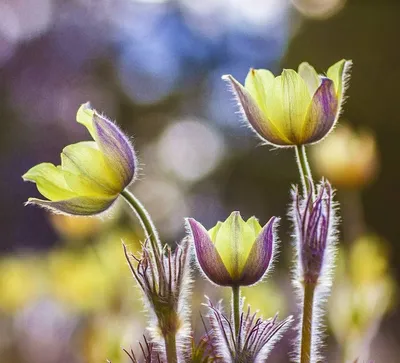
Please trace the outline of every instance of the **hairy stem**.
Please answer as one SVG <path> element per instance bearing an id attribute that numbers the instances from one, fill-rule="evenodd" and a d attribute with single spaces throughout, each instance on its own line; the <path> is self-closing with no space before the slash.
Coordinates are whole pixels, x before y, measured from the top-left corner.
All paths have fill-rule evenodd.
<path id="1" fill-rule="evenodd" d="M 301 344 L 300 363 L 311 363 L 312 339 L 312 334 L 313 312 L 315 285 L 308 283 L 304 283 L 304 299 L 303 306 L 302 323 L 301 340 Z"/>
<path id="2" fill-rule="evenodd" d="M 235 335 L 239 340 L 238 334 L 239 334 L 240 314 L 240 287 L 238 286 L 233 286 L 232 289 L 232 301 L 233 311 L 234 323 Z"/>
<path id="3" fill-rule="evenodd" d="M 121 194 L 134 211 L 140 222 L 142 227 L 144 230 L 146 239 L 149 240 L 156 260 L 160 260 L 159 259 L 161 248 L 161 244 L 159 240 L 158 234 L 153 222 L 150 217 L 150 216 L 144 207 L 136 197 L 126 189 L 121 192 Z"/>
<path id="4" fill-rule="evenodd" d="M 177 363 L 178 361 L 177 354 L 176 341 L 176 337 L 175 333 L 169 333 L 164 336 L 166 353 L 168 363 Z"/>
<path id="5" fill-rule="evenodd" d="M 312 175 L 310 166 L 309 165 L 305 148 L 304 144 L 300 146 L 295 146 L 296 159 L 298 166 L 299 171 L 304 194 L 305 196 L 309 193 L 309 188 L 311 188 L 314 196 L 314 188 Z"/>

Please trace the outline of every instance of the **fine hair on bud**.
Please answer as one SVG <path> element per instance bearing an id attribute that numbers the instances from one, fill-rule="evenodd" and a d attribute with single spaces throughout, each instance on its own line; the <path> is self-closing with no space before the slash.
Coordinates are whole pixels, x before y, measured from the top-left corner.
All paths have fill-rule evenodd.
<path id="1" fill-rule="evenodd" d="M 214 351 L 215 356 L 222 360 L 216 360 L 226 363 L 235 363 L 239 362 L 254 363 L 265 362 L 274 346 L 290 326 L 293 320 L 292 315 L 280 321 L 277 314 L 272 318 L 264 320 L 262 317 L 258 317 L 256 313 L 251 313 L 249 306 L 246 312 L 241 313 L 240 318 L 238 335 L 235 334 L 232 319 L 229 319 L 224 313 L 220 301 L 216 306 L 208 299 L 205 305 L 209 311 L 207 316 L 210 329 L 207 333 L 209 343 Z"/>
<path id="2" fill-rule="evenodd" d="M 304 306 L 304 288 L 311 288 L 314 292 L 312 314 L 311 362 L 321 361 L 320 350 L 323 344 L 324 328 L 322 324 L 323 310 L 331 289 L 337 241 L 337 203 L 333 201 L 334 192 L 328 181 L 322 180 L 316 187 L 315 196 L 310 184 L 306 196 L 302 196 L 297 186 L 292 189 L 292 204 L 289 214 L 292 220 L 294 227 L 293 239 L 296 252 L 293 273 L 293 284 L 298 295 L 299 305 Z M 300 349 L 300 339 L 294 343 L 297 347 L 294 358 L 297 362 Z M 301 335 L 301 322 L 304 318 L 300 316 L 298 330 Z"/>
<path id="3" fill-rule="evenodd" d="M 171 335 L 175 335 L 178 358 L 183 359 L 190 354 L 191 331 L 190 322 L 190 306 L 187 302 L 190 297 L 192 280 L 191 279 L 189 262 L 190 258 L 190 245 L 186 238 L 181 244 L 177 244 L 174 253 L 167 244 L 157 257 L 148 249 L 147 242 L 143 244 L 141 254 L 138 258 L 128 251 L 123 244 L 125 256 L 132 274 L 143 292 L 143 296 L 149 317 L 149 323 L 148 328 L 155 351 L 163 358 L 165 353 L 165 339 Z"/>

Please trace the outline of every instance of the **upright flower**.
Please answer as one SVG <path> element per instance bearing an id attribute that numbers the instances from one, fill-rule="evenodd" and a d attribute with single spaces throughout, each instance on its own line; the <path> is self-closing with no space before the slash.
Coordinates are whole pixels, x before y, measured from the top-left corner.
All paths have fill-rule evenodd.
<path id="1" fill-rule="evenodd" d="M 239 212 L 233 212 L 224 223 L 218 221 L 217 225 L 208 231 L 198 222 L 190 217 L 187 221 L 192 235 L 196 252 L 197 260 L 204 274 L 213 282 L 218 285 L 225 286 L 245 286 L 254 284 L 260 280 L 264 275 L 268 268 L 272 259 L 275 245 L 274 239 L 274 228 L 279 218 L 273 217 L 263 228 L 255 217 L 252 217 L 245 222 L 242 218 Z"/>
<path id="2" fill-rule="evenodd" d="M 276 77 L 268 70 L 261 69 L 257 70 L 251 69 L 246 78 L 244 87 L 230 75 L 223 76 L 231 85 L 245 118 L 258 136 L 266 142 L 278 147 L 306 145 L 317 142 L 326 136 L 332 129 L 337 120 L 344 97 L 345 86 L 351 61 L 341 60 L 329 68 L 326 76 L 318 75 L 313 67 L 307 63 L 300 64 L 298 72 L 288 69 L 284 69 L 281 75 Z"/>
<path id="3" fill-rule="evenodd" d="M 297 253 L 296 272 L 294 283 L 300 293 L 302 310 L 302 321 L 300 334 L 301 342 L 299 355 L 301 362 L 315 362 L 323 360 L 318 350 L 321 345 L 322 331 L 319 320 L 322 315 L 320 311 L 331 286 L 331 273 L 335 251 L 335 218 L 333 204 L 333 194 L 330 184 L 323 180 L 318 186 L 315 200 L 313 189 L 308 187 L 308 194 L 302 198 L 296 188 L 293 193 L 292 217 L 295 227 L 294 233 Z"/>
<path id="4" fill-rule="evenodd" d="M 83 124 L 88 130 L 94 141 L 87 141 L 67 146 L 63 150 L 61 154 L 61 166 L 56 166 L 50 163 L 42 163 L 33 167 L 23 176 L 24 180 L 36 183 L 38 191 L 49 200 L 29 198 L 28 203 L 38 205 L 60 213 L 75 215 L 93 215 L 103 212 L 111 206 L 118 196 L 135 178 L 136 166 L 136 157 L 132 146 L 129 140 L 115 124 L 90 107 L 90 103 L 85 103 L 79 109 L 77 115 L 77 122 Z"/>

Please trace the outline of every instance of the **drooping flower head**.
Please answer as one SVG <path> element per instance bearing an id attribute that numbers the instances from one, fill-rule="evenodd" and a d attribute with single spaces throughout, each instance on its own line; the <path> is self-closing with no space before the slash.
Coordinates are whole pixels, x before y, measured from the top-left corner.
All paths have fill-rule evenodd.
<path id="1" fill-rule="evenodd" d="M 273 217 L 263 228 L 255 217 L 251 217 L 245 222 L 242 218 L 239 212 L 233 212 L 224 223 L 218 221 L 217 225 L 208 231 L 198 222 L 191 218 L 187 220 L 192 236 L 196 252 L 197 260 L 204 274 L 213 282 L 218 285 L 225 286 L 245 286 L 254 284 L 262 278 L 267 270 L 273 257 L 274 249 L 276 244 L 274 231 L 278 218 Z"/>
<path id="2" fill-rule="evenodd" d="M 33 167 L 23 176 L 24 180 L 36 183 L 38 191 L 49 200 L 43 200 L 35 198 L 29 198 L 28 203 L 38 205 L 60 213 L 75 215 L 93 215 L 103 212 L 111 206 L 118 196 L 135 178 L 136 166 L 136 157 L 132 146 L 129 140 L 115 124 L 91 108 L 90 104 L 86 103 L 79 108 L 76 120 L 87 128 L 94 141 L 88 141 L 66 146 L 61 153 L 61 166 L 56 166 L 50 163 L 42 163 Z"/>
<path id="3" fill-rule="evenodd" d="M 297 72 L 290 69 L 284 69 L 281 75 L 276 77 L 268 70 L 261 69 L 257 70 L 251 69 L 246 78 L 244 87 L 230 75 L 223 76 L 231 85 L 245 118 L 253 129 L 263 141 L 278 147 L 292 146 L 309 144 L 317 142 L 324 138 L 332 129 L 338 118 L 344 97 L 345 86 L 351 61 L 341 60 L 329 68 L 326 76 L 318 75 L 313 67 L 307 63 L 301 63 Z"/>
<path id="4" fill-rule="evenodd" d="M 333 204 L 333 193 L 330 185 L 327 181 L 323 181 L 319 184 L 316 198 L 313 201 L 313 193 L 311 189 L 305 199 L 302 198 L 297 188 L 293 190 L 293 206 L 292 211 L 295 228 L 296 243 L 297 247 L 299 262 L 299 267 L 298 276 L 302 283 L 307 283 L 316 285 L 321 277 L 329 277 L 329 270 L 331 267 L 332 251 L 334 247 L 335 227 L 335 218 Z"/>

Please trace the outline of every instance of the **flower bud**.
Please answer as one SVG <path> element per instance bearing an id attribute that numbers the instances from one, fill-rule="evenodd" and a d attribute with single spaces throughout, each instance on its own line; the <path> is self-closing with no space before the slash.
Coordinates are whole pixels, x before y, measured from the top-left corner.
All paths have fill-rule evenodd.
<path id="1" fill-rule="evenodd" d="M 223 76 L 231 85 L 245 119 L 247 120 L 250 126 L 263 141 L 278 147 L 302 145 L 316 143 L 325 137 L 332 129 L 337 120 L 344 97 L 347 76 L 352 61 L 341 60 L 329 68 L 326 76 L 318 75 L 313 67 L 307 63 L 300 64 L 298 72 L 288 69 L 284 69 L 281 75 L 276 77 L 268 70 L 261 69 L 257 70 L 251 69 L 246 78 L 244 87 L 230 75 Z"/>
<path id="2" fill-rule="evenodd" d="M 293 218 L 295 226 L 295 232 L 299 261 L 299 276 L 303 283 L 316 285 L 323 274 L 324 270 L 330 267 L 331 263 L 330 258 L 329 251 L 332 247 L 334 232 L 334 216 L 331 185 L 327 182 L 323 180 L 319 185 L 316 199 L 313 201 L 313 193 L 311 187 L 306 199 L 302 199 L 297 189 L 294 190 L 293 197 Z"/>
<path id="3" fill-rule="evenodd" d="M 233 212 L 224 223 L 220 222 L 208 232 L 200 223 L 190 217 L 187 221 L 193 240 L 196 252 L 197 260 L 204 274 L 213 282 L 218 285 L 225 286 L 245 286 L 254 284 L 262 278 L 267 270 L 273 257 L 275 243 L 274 230 L 278 218 L 272 217 L 268 223 L 262 228 L 256 218 L 252 217 L 245 222 L 241 217 L 239 212 Z"/>
<path id="4" fill-rule="evenodd" d="M 335 187 L 352 188 L 359 188 L 365 186 L 373 179 L 377 172 L 378 166 L 378 160 L 376 143 L 372 134 L 366 131 L 362 131 L 358 133 L 354 132 L 349 126 L 344 125 L 337 128 L 331 136 L 312 150 L 312 158 L 319 174 L 325 176 L 333 183 Z"/>
<path id="5" fill-rule="evenodd" d="M 50 163 L 42 163 L 33 167 L 23 176 L 24 180 L 36 183 L 38 191 L 49 200 L 43 200 L 35 198 L 29 198 L 28 203 L 38 205 L 49 209 L 55 212 L 73 215 L 92 215 L 100 213 L 109 208 L 115 201 L 120 193 L 134 180 L 136 169 L 136 157 L 132 146 L 129 140 L 115 124 L 94 110 L 86 103 L 81 106 L 77 114 L 77 121 L 86 127 L 94 140 L 70 145 L 64 148 L 61 154 L 61 166 L 56 166 Z"/>

